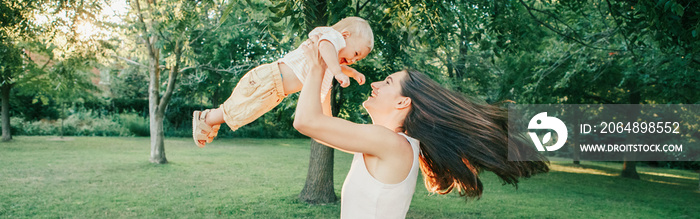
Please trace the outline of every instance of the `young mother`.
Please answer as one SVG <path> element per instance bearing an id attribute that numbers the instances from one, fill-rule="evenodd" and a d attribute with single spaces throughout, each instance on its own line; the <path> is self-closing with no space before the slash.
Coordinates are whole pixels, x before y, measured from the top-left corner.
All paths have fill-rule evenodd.
<path id="1" fill-rule="evenodd" d="M 295 115 L 294 127 L 303 134 L 336 149 L 354 154 L 351 168 L 342 187 L 341 200 L 341 218 L 405 218 L 415 189 L 419 167 L 423 174 L 426 188 L 430 191 L 445 194 L 457 189 L 462 197 L 480 197 L 483 189 L 478 173 L 483 170 L 492 171 L 506 183 L 517 186 L 519 177 L 529 177 L 534 174 L 548 171 L 547 160 L 539 156 L 540 161 L 508 162 L 507 111 L 502 108 L 468 99 L 458 93 L 445 89 L 424 74 L 413 70 L 407 70 L 394 73 L 382 81 L 371 83 L 372 95 L 362 104 L 372 118 L 372 124 L 359 124 L 324 114 L 319 94 L 324 67 L 318 64 L 317 48 L 307 48 L 307 57 L 313 57 L 314 65 L 301 91 Z M 530 153 L 533 151 L 519 151 L 518 153 Z"/>

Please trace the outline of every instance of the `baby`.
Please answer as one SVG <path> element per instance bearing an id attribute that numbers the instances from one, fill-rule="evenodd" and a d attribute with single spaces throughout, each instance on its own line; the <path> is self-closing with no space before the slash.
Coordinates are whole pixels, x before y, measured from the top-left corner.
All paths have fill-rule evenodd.
<path id="1" fill-rule="evenodd" d="M 221 123 L 225 123 L 234 131 L 258 118 L 278 105 L 287 95 L 300 91 L 311 67 L 303 49 L 306 44 L 318 42 L 319 55 L 327 68 L 323 80 L 321 98 L 323 102 L 327 104 L 330 90 L 334 77 L 343 88 L 349 86 L 351 77 L 361 85 L 365 83 L 365 76 L 348 66 L 366 57 L 373 47 L 374 42 L 373 33 L 367 21 L 358 17 L 348 17 L 329 27 L 317 27 L 309 33 L 309 38 L 295 50 L 288 53 L 281 59 L 275 62 L 261 65 L 247 72 L 240 80 L 234 89 L 231 95 L 219 108 L 193 112 L 193 138 L 196 145 L 203 148 L 206 143 L 210 143 L 217 134 Z"/>

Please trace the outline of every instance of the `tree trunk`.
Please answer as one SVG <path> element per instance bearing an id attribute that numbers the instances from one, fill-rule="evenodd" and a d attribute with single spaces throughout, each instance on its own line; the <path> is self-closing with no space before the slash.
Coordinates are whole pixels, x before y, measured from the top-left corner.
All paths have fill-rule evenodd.
<path id="1" fill-rule="evenodd" d="M 334 149 L 331 148 L 312 140 L 310 148 L 311 152 L 306 182 L 304 187 L 299 196 L 300 200 L 310 204 L 317 204 L 332 203 L 337 201 L 337 197 L 334 191 L 333 173 Z"/>
<path id="2" fill-rule="evenodd" d="M 64 135 L 64 129 L 63 131 L 64 126 L 64 122 L 66 117 L 65 110 L 65 103 L 61 103 L 61 113 L 60 118 L 61 116 L 61 121 L 59 129 L 59 135 L 60 139 L 63 139 Z"/>
<path id="3" fill-rule="evenodd" d="M 161 99 L 160 92 L 160 86 L 161 82 L 160 77 L 160 49 L 157 45 L 160 40 L 157 34 L 149 34 L 149 26 L 153 30 L 153 23 L 146 24 L 139 1 L 134 1 L 134 5 L 138 12 L 138 21 L 141 25 L 141 28 L 149 57 L 149 115 L 150 129 L 151 149 L 150 162 L 159 164 L 163 164 L 167 163 L 164 146 L 164 132 L 163 123 L 167 106 L 174 90 L 179 72 L 179 65 L 181 60 L 182 50 L 182 46 L 188 43 L 176 40 L 172 51 L 175 56 L 175 64 L 170 70 L 166 90 Z M 149 9 L 155 7 L 156 1 L 148 1 Z M 147 36 L 151 37 L 145 38 Z"/>
<path id="4" fill-rule="evenodd" d="M 573 164 L 578 165 L 580 165 L 580 147 L 578 143 L 578 133 L 581 131 L 574 131 L 571 136 L 573 148 Z M 579 115 L 583 115 L 583 112 L 585 112 L 585 109 L 576 108 L 576 110 L 578 110 Z M 580 116 L 576 119 L 577 123 L 575 124 L 581 124 L 581 121 Z M 573 128 L 569 130 L 575 130 L 575 126 Z"/>
<path id="5" fill-rule="evenodd" d="M 334 150 L 331 148 L 312 140 L 310 147 L 310 156 L 308 173 L 305 185 L 299 196 L 300 201 L 312 204 L 334 203 L 338 199 L 334 191 L 333 174 Z M 304 11 L 306 18 L 305 22 L 307 33 L 317 26 L 327 26 L 327 18 L 326 13 L 327 2 L 324 0 L 306 0 L 304 3 Z M 332 115 L 336 117 L 339 107 L 339 105 L 335 98 L 337 93 L 336 89 L 337 85 L 334 80 L 334 89 L 331 90 L 331 101 Z"/>
<path id="6" fill-rule="evenodd" d="M 640 179 L 639 175 L 636 170 L 636 161 L 629 161 L 625 160 L 623 164 L 623 169 L 621 175 L 621 177 L 635 179 Z"/>
<path id="7" fill-rule="evenodd" d="M 149 110 L 150 132 L 151 145 L 150 162 L 152 163 L 163 164 L 167 163 L 164 147 L 164 140 L 163 121 L 164 115 L 160 112 L 159 107 L 160 103 L 159 92 L 160 70 L 158 66 L 159 62 L 157 57 L 151 57 L 151 63 L 149 89 Z"/>
<path id="8" fill-rule="evenodd" d="M 626 153 L 624 158 L 623 169 L 621 175 L 622 177 L 627 178 L 636 179 L 640 179 L 639 175 L 636 169 L 636 161 L 633 161 L 630 156 L 634 156 L 634 153 Z M 629 100 L 630 104 L 641 104 L 641 94 L 637 88 L 636 83 L 630 82 L 627 85 L 627 89 L 633 91 L 629 95 Z M 638 113 L 634 113 L 630 118 L 636 120 Z"/>
<path id="9" fill-rule="evenodd" d="M 167 163 L 164 147 L 163 119 L 164 117 L 159 109 L 160 103 L 160 83 L 159 50 L 154 47 L 155 42 L 157 42 L 156 36 L 152 36 L 149 40 L 148 47 L 150 59 L 149 80 L 149 110 L 150 132 L 151 145 L 150 163 L 164 164 Z"/>
<path id="10" fill-rule="evenodd" d="M 637 162 L 635 161 L 636 155 L 635 153 L 631 152 L 625 152 L 624 156 L 624 160 L 623 167 L 621 174 L 621 177 L 635 179 L 640 179 L 638 172 L 637 174 L 636 166 Z M 627 121 L 631 121 L 628 119 L 635 119 L 637 118 L 639 114 L 637 113 L 630 113 L 628 118 Z M 626 138 L 627 143 L 628 142 L 634 142 L 635 138 L 630 135 L 629 134 Z"/>
<path id="11" fill-rule="evenodd" d="M 573 146 L 573 164 L 578 165 L 580 165 L 580 148 L 576 141 L 574 141 Z M 574 132 L 573 133 L 572 139 L 577 139 L 577 134 L 578 133 Z"/>
<path id="12" fill-rule="evenodd" d="M 2 102 L 1 117 L 2 115 L 2 141 L 4 142 L 12 140 L 10 120 L 9 110 L 10 108 L 9 100 L 10 92 L 12 85 L 7 83 L 0 86 Z"/>
<path id="13" fill-rule="evenodd" d="M 163 121 L 164 115 L 159 111 L 160 101 L 160 79 L 159 56 L 159 51 L 153 47 L 149 45 L 150 53 L 150 66 L 149 97 L 149 110 L 150 132 L 151 145 L 150 163 L 164 164 L 167 163 L 164 147 L 164 142 Z M 152 36 L 150 45 L 154 44 L 157 38 L 153 37 Z"/>
<path id="14" fill-rule="evenodd" d="M 152 163 L 163 164 L 167 163 L 164 146 L 164 134 L 163 123 L 164 115 L 158 115 L 157 111 L 151 110 L 150 117 L 150 133 L 151 145 L 150 162 Z"/>
<path id="15" fill-rule="evenodd" d="M 332 203 L 337 201 L 337 197 L 334 191 L 333 173 L 334 163 L 334 149 L 312 140 L 310 147 L 310 153 L 309 166 L 305 185 L 299 196 L 299 199 L 304 202 L 311 204 L 319 204 Z M 330 93 L 331 113 L 333 116 L 337 116 L 341 104 L 343 100 L 336 100 L 336 94 L 340 89 L 337 81 L 333 81 L 333 88 Z"/>

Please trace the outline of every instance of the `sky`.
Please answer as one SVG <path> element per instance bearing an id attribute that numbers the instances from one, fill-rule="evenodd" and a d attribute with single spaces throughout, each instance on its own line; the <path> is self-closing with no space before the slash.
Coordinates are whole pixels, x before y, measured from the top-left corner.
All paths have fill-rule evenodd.
<path id="1" fill-rule="evenodd" d="M 129 9 L 126 0 L 102 0 L 104 5 L 101 11 L 95 16 L 97 20 L 112 23 L 122 23 L 122 17 L 126 15 Z M 108 38 L 111 34 L 106 30 L 102 29 L 91 20 L 82 20 L 77 22 L 76 23 L 76 32 L 79 40 L 86 40 L 92 38 Z M 60 20 L 58 19 L 69 21 L 71 16 L 70 12 L 63 11 L 55 14 L 47 13 L 49 14 L 36 14 L 34 18 L 36 23 L 40 25 L 45 24 L 51 21 Z M 67 27 L 59 27 L 59 30 L 66 32 L 71 30 Z"/>

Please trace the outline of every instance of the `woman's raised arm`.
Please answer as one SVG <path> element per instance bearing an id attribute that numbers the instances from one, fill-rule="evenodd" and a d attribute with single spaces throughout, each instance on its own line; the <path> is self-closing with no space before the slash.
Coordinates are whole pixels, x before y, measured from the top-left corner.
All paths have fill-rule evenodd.
<path id="1" fill-rule="evenodd" d="M 305 135 L 323 142 L 331 147 L 348 152 L 358 152 L 368 154 L 382 158 L 396 152 L 394 147 L 399 147 L 401 143 L 405 143 L 405 138 L 382 126 L 367 124 L 358 124 L 342 119 L 324 115 L 322 110 L 320 98 L 321 84 L 324 70 L 318 61 L 318 54 L 316 44 L 312 44 L 306 48 L 306 54 L 312 64 L 311 70 L 307 77 L 299 97 L 295 114 L 294 127 L 300 132 Z"/>

